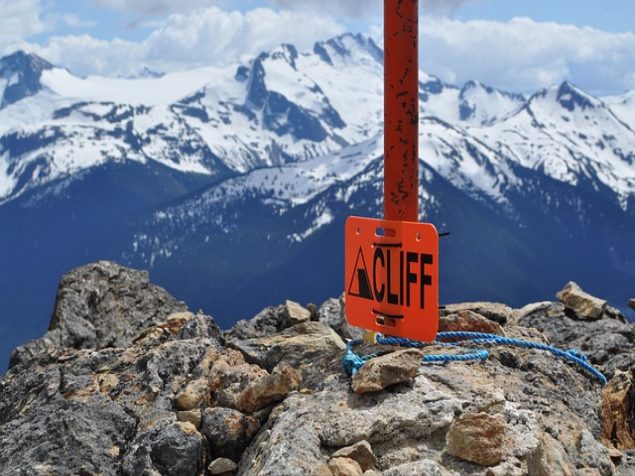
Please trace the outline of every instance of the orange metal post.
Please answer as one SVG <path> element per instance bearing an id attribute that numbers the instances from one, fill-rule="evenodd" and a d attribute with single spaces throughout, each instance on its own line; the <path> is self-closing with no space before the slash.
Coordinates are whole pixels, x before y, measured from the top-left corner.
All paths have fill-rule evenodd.
<path id="1" fill-rule="evenodd" d="M 384 0 L 384 37 L 385 63 L 384 67 L 385 81 L 385 118 L 384 125 L 385 149 L 384 180 L 385 220 L 418 221 L 418 139 L 419 111 L 418 84 L 418 0 Z"/>

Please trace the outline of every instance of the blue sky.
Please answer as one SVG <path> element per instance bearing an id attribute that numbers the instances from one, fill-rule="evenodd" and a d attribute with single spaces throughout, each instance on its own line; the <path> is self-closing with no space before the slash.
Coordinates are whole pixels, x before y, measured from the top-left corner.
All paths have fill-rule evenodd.
<path id="1" fill-rule="evenodd" d="M 347 31 L 365 32 L 381 43 L 381 0 L 0 0 L 0 53 L 7 53 L 17 48 L 30 50 L 79 74 L 130 75 L 146 66 L 163 72 L 211 64 L 221 65 L 243 59 L 283 42 L 294 43 L 301 49 L 310 47 L 313 42 Z M 423 7 L 421 55 L 423 68 L 449 82 L 461 83 L 472 78 L 504 89 L 527 92 L 564 80 L 570 80 L 597 94 L 617 93 L 635 87 L 635 2 L 631 0 L 421 0 Z"/>

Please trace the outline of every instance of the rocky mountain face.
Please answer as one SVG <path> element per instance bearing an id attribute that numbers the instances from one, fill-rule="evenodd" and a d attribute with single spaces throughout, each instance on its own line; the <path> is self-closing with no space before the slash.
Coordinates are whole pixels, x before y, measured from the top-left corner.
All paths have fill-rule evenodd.
<path id="1" fill-rule="evenodd" d="M 59 277 L 70 268 L 99 259 L 109 259 L 152 271 L 153 280 L 195 308 L 214 314 L 225 329 L 269 304 L 285 300 L 316 301 L 341 293 L 343 269 L 343 223 L 350 214 L 376 217 L 382 214 L 383 53 L 369 37 L 349 34 L 318 43 L 306 52 L 286 44 L 245 61 L 221 68 L 211 67 L 132 79 L 95 77 L 80 78 L 33 55 L 20 52 L 0 60 L 0 293 L 0 315 L 7 316 L 0 324 L 0 367 L 5 367 L 9 349 L 42 334 Z M 421 218 L 452 234 L 442 242 L 442 302 L 489 299 L 517 306 L 549 296 L 569 278 L 622 307 L 632 295 L 622 284 L 635 280 L 635 122 L 633 93 L 599 99 L 568 82 L 527 95 L 501 91 L 473 80 L 457 87 L 420 72 Z"/>
<path id="2" fill-rule="evenodd" d="M 361 333 L 346 324 L 339 299 L 329 299 L 319 307 L 286 301 L 224 331 L 208 315 L 190 313 L 186 306 L 149 281 L 148 274 L 101 261 L 73 270 L 62 279 L 48 333 L 14 350 L 9 371 L 0 379 L 0 473 L 4 475 L 138 474 L 159 475 L 415 475 L 630 475 L 635 471 L 635 391 L 633 385 L 635 331 L 618 311 L 571 283 L 560 294 L 561 303 L 540 302 L 516 310 L 501 304 L 482 302 L 451 305 L 442 310 L 441 329 L 485 331 L 581 350 L 609 378 L 605 387 L 576 368 L 545 352 L 493 345 L 487 361 L 421 365 L 421 355 L 448 349 L 431 346 L 418 350 L 363 345 L 357 352 L 377 354 L 351 379 L 342 366 L 346 340 Z"/>

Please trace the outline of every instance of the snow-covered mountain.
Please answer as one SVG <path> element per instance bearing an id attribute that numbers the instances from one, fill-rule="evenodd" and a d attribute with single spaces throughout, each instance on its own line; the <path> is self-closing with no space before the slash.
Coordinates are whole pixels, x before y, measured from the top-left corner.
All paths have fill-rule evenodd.
<path id="1" fill-rule="evenodd" d="M 20 293 L 34 288 L 34 280 L 51 293 L 60 272 L 88 260 L 107 257 L 150 268 L 156 280 L 178 295 L 228 322 L 276 301 L 276 288 L 305 301 L 331 295 L 340 291 L 342 225 L 348 214 L 380 215 L 382 207 L 383 53 L 367 36 L 349 34 L 316 44 L 312 50 L 301 52 L 289 44 L 231 66 L 132 78 L 79 77 L 36 56 L 19 52 L 0 60 L 0 258 L 0 289 L 15 298 L 0 301 L 0 314 L 27 316 L 31 326 L 45 322 L 48 296 L 25 305 Z M 513 303 L 551 297 L 546 294 L 572 277 L 596 293 L 622 300 L 627 290 L 616 290 L 614 284 L 635 279 L 635 92 L 599 99 L 568 82 L 528 95 L 497 90 L 473 80 L 457 87 L 422 72 L 420 76 L 422 215 L 453 235 L 444 245 L 442 298 L 450 300 L 484 296 Z M 24 326 L 16 341 L 41 333 L 40 329 Z"/>

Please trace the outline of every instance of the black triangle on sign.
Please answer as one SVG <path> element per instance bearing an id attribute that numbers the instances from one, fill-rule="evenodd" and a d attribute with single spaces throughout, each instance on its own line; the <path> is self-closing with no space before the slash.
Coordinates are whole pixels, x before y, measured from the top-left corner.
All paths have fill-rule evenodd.
<path id="1" fill-rule="evenodd" d="M 373 294 L 372 294 L 370 281 L 365 261 L 361 247 L 360 247 L 355 264 L 353 274 L 350 281 L 348 292 L 350 295 L 370 300 L 374 300 Z"/>

